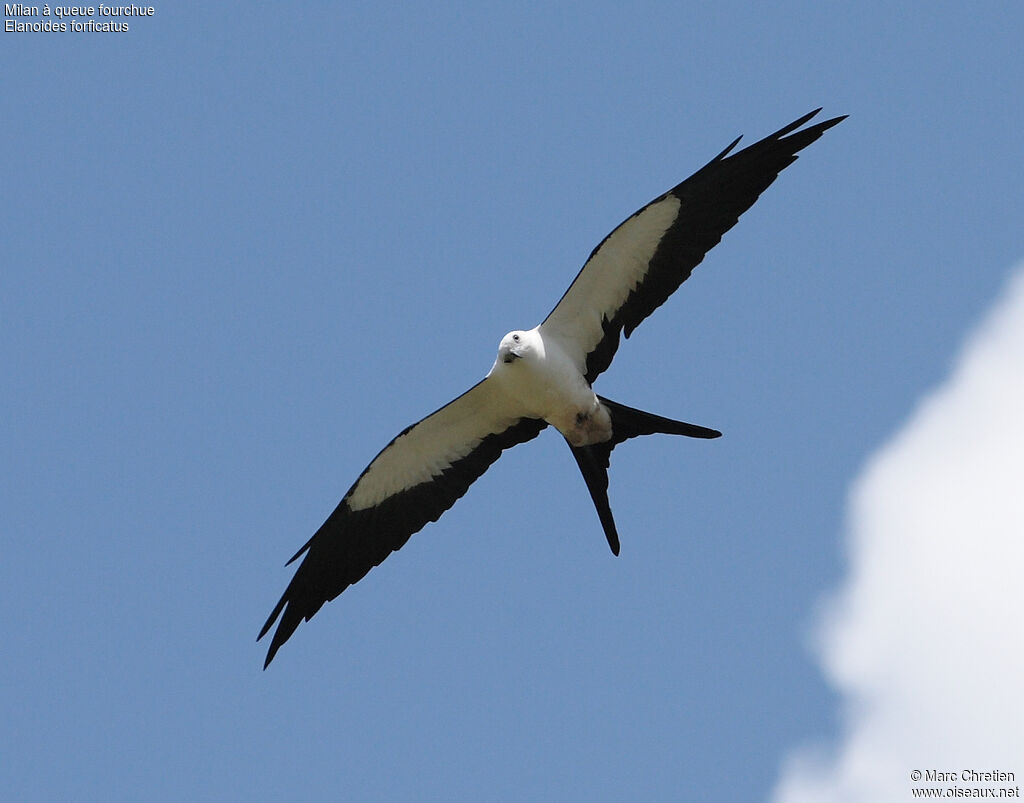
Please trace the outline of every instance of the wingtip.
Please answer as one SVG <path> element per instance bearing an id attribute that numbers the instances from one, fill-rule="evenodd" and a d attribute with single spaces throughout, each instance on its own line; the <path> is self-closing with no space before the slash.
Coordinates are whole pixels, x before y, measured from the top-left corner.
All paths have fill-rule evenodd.
<path id="1" fill-rule="evenodd" d="M 282 614 L 289 598 L 287 590 L 273 610 L 261 629 L 255 641 L 259 642 L 267 635 Z M 296 627 L 292 627 L 285 636 L 282 627 L 288 616 L 278 627 L 273 636 L 263 667 L 265 671 L 273 659 L 281 645 L 288 639 Z"/>
<path id="2" fill-rule="evenodd" d="M 817 124 L 821 131 L 824 131 L 838 124 L 848 118 L 849 114 L 845 114 L 829 119 Z"/>
<path id="3" fill-rule="evenodd" d="M 711 164 L 721 160 L 729 154 L 742 139 L 742 135 L 735 138 L 730 144 L 711 160 Z M 628 334 L 625 336 L 628 338 Z"/>
<path id="4" fill-rule="evenodd" d="M 288 595 L 286 591 L 274 608 L 262 627 L 255 641 L 259 642 L 270 630 L 281 614 L 287 601 Z"/>
<path id="5" fill-rule="evenodd" d="M 785 138 L 790 134 L 799 135 L 809 131 L 815 131 L 815 138 L 825 131 L 843 121 L 849 115 L 843 115 L 816 123 L 809 128 L 798 131 L 804 124 L 808 122 L 822 111 L 823 107 L 819 107 L 800 117 L 768 137 L 767 140 L 779 140 Z"/>
<path id="6" fill-rule="evenodd" d="M 823 106 L 818 108 L 807 113 L 780 129 L 767 139 L 781 139 L 787 135 L 794 132 L 822 111 Z"/>
<path id="7" fill-rule="evenodd" d="M 821 106 L 807 113 L 792 124 L 793 127 L 799 127 L 813 118 L 821 112 L 824 106 Z"/>
<path id="8" fill-rule="evenodd" d="M 283 637 L 280 626 L 275 632 L 268 650 L 263 667 L 264 672 L 269 666 L 279 649 L 291 635 L 291 631 Z M 264 628 L 257 641 L 263 637 L 269 629 L 269 623 Z"/>

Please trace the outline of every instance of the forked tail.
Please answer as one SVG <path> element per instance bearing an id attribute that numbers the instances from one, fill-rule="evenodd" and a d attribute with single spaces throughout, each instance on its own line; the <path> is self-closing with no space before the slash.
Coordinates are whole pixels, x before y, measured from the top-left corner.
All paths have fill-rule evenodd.
<path id="1" fill-rule="evenodd" d="M 716 430 L 659 416 L 620 404 L 598 395 L 599 400 L 610 413 L 612 425 L 612 438 L 605 442 L 579 447 L 570 447 L 587 485 L 612 552 L 618 556 L 620 549 L 619 539 L 608 499 L 608 469 L 610 462 L 610 455 L 615 446 L 630 438 L 657 433 L 669 434 L 708 439 L 720 437 L 722 433 Z"/>

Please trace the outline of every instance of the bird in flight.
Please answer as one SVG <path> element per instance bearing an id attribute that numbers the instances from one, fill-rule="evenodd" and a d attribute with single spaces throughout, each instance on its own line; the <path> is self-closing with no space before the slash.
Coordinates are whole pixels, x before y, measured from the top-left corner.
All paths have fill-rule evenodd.
<path id="1" fill-rule="evenodd" d="M 438 520 L 507 448 L 532 439 L 549 425 L 563 435 L 581 471 L 612 553 L 619 554 L 619 540 L 608 498 L 608 469 L 613 448 L 629 438 L 657 433 L 716 439 L 721 432 L 643 412 L 595 394 L 592 384 L 609 366 L 621 341 L 672 294 L 758 197 L 803 150 L 846 116 L 837 117 L 802 128 L 820 108 L 734 154 L 739 137 L 701 169 L 626 219 L 595 248 L 570 286 L 544 321 L 533 329 L 508 332 L 500 341 L 496 360 L 485 378 L 453 401 L 402 431 L 373 459 L 320 528 L 288 562 L 303 560 L 257 637 L 261 640 L 279 619 L 264 664 L 265 669 L 296 628 L 403 545 L 427 523 Z"/>

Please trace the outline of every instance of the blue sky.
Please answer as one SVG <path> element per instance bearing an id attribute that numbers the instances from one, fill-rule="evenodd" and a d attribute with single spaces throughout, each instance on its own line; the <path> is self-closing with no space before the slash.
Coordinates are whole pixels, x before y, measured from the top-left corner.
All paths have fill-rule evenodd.
<path id="1" fill-rule="evenodd" d="M 997 301 L 1024 249 L 1024 110 L 1020 4 L 768 4 L 503 4 L 496 6 L 271 5 L 163 3 L 126 33 L 4 33 L 0 39 L 3 189 L 0 325 L 5 380 L 1 400 L 4 657 L 0 688 L 0 795 L 6 799 L 767 799 L 797 745 L 835 745 L 844 729 L 844 699 L 811 645 L 823 598 L 848 578 L 847 497 L 864 466 L 949 372 L 964 337 Z M 504 456 L 457 506 L 298 631 L 265 674 L 255 635 L 292 573 L 281 566 L 321 522 L 368 461 L 400 429 L 459 394 L 488 371 L 501 335 L 542 320 L 595 244 L 624 217 L 699 167 L 740 133 L 750 143 L 816 106 L 851 118 L 803 153 L 675 295 L 623 345 L 598 392 L 631 405 L 723 430 L 718 442 L 646 437 L 617 449 L 610 480 L 623 554 L 612 558 L 571 455 L 553 432 Z"/>

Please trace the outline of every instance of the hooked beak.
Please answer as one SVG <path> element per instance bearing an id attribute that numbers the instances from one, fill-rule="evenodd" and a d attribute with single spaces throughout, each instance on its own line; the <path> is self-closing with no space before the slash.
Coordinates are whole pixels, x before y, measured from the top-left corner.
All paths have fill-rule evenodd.
<path id="1" fill-rule="evenodd" d="M 521 358 L 521 355 L 517 354 L 510 350 L 504 355 L 503 359 L 503 363 L 507 364 L 511 363 L 515 360 Z"/>

